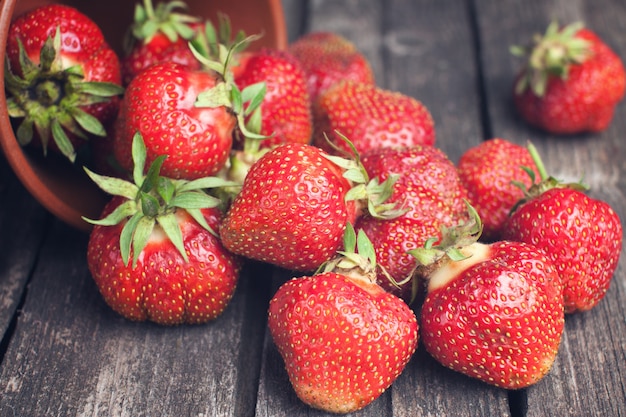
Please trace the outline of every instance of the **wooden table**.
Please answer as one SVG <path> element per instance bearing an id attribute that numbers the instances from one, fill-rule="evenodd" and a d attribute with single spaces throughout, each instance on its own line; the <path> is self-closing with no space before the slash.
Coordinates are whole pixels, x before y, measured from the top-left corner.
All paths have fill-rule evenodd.
<path id="1" fill-rule="evenodd" d="M 43 416 L 247 416 L 288 417 L 326 415 L 305 406 L 294 396 L 280 357 L 266 330 L 266 310 L 269 299 L 286 272 L 251 263 L 244 271 L 237 293 L 222 317 L 206 325 L 169 328 L 123 320 L 105 305 L 87 270 L 85 255 L 87 236 L 54 219 L 26 191 L 0 159 L 0 410 L 0 416 L 38 417 Z M 582 173 L 592 188 L 589 195 L 607 200 L 624 220 L 626 213 L 626 102 L 619 105 L 613 125 L 602 134 L 560 138 L 539 133 L 522 123 L 512 110 L 510 93 L 513 75 L 522 63 L 508 53 L 509 45 L 523 42 L 554 18 L 566 23 L 579 19 L 598 32 L 622 57 L 626 58 L 626 3 L 622 0 L 309 0 L 283 0 L 291 41 L 306 31 L 333 30 L 352 40 L 370 59 L 379 85 L 419 98 L 431 111 L 436 123 L 438 145 L 456 162 L 464 150 L 488 138 L 499 136 L 522 144 L 531 138 L 542 154 L 549 169 L 560 178 L 577 179 Z M 386 393 L 355 416 L 553 416 L 626 416 L 626 260 L 623 256 L 606 298 L 590 312 L 568 316 L 561 348 L 551 373 L 536 385 L 516 393 L 492 387 L 440 367 L 420 346 L 404 373 Z"/>

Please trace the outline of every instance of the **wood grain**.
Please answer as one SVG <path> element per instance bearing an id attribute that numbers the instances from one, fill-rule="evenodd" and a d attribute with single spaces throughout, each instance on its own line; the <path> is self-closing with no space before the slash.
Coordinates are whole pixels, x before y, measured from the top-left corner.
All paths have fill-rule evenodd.
<path id="1" fill-rule="evenodd" d="M 318 417 L 330 415 L 307 407 L 294 395 L 280 356 L 266 328 L 267 303 L 279 285 L 294 274 L 251 261 L 244 270 L 235 296 L 223 315 L 207 325 L 170 327 L 125 321 L 104 303 L 87 269 L 85 256 L 87 236 L 53 219 L 18 182 L 0 158 L 0 360 L 0 416 L 131 416 Z M 290 41 L 307 31 L 326 30 L 338 32 L 354 42 L 371 62 L 379 86 L 418 98 L 430 109 L 436 124 L 437 144 L 454 163 L 466 149 L 496 135 L 521 144 L 533 140 L 552 174 L 563 179 L 584 179 L 591 186 L 590 195 L 610 202 L 623 220 L 626 215 L 626 153 L 623 136 L 626 129 L 626 103 L 621 102 L 609 130 L 599 134 L 556 137 L 531 129 L 516 116 L 511 100 L 512 81 L 522 62 L 509 54 L 508 46 L 526 41 L 554 18 L 564 21 L 583 20 L 600 34 L 622 57 L 626 57 L 626 4 L 621 0 L 305 0 L 283 0 Z M 623 257 L 605 299 L 592 311 L 567 317 L 566 330 L 556 362 L 548 376 L 529 389 L 509 392 L 479 382 L 442 367 L 420 347 L 406 369 L 393 386 L 372 404 L 352 416 L 365 417 L 462 416 L 560 416 L 575 417 L 626 416 L 626 269 Z"/>

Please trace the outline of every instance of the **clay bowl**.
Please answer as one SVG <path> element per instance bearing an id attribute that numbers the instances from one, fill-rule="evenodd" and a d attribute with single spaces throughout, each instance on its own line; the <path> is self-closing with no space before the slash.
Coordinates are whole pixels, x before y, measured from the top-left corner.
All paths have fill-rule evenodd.
<path id="1" fill-rule="evenodd" d="M 91 229 L 91 225 L 85 222 L 81 217 L 99 218 L 101 210 L 109 198 L 95 186 L 78 166 L 73 166 L 64 159 L 49 156 L 44 158 L 41 154 L 21 147 L 16 140 L 7 111 L 7 105 L 4 90 L 4 68 L 0 64 L 0 79 L 3 87 L 0 96 L 0 143 L 6 159 L 20 180 L 31 194 L 46 208 L 53 214 L 68 224 L 86 232 Z M 271 47 L 284 48 L 287 42 L 287 37 L 282 7 L 280 0 L 219 1 L 215 0 L 186 0 L 190 13 L 215 20 L 219 11 L 229 15 L 234 30 L 242 29 L 248 34 L 263 33 L 263 37 L 255 43 L 255 47 L 267 46 Z M 59 2 L 75 7 L 93 19 L 101 28 L 109 44 L 121 54 L 123 32 L 131 23 L 136 2 L 141 0 L 121 0 L 91 1 L 70 0 Z M 0 51 L 3 63 L 9 25 L 14 17 L 28 10 L 52 2 L 43 0 L 6 0 L 0 4 Z M 154 5 L 161 0 L 153 0 Z"/>

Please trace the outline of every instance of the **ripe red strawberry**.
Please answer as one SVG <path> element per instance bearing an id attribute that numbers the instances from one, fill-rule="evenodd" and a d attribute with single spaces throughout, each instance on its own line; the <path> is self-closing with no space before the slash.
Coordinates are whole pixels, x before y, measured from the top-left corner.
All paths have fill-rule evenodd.
<path id="1" fill-rule="evenodd" d="M 368 210 L 376 213 L 377 207 L 384 212 L 388 207 L 381 203 L 386 197 L 386 193 L 377 190 L 375 182 L 366 187 L 368 179 L 363 169 L 352 161 L 333 158 L 315 146 L 297 143 L 289 143 L 277 147 L 269 151 L 253 164 L 244 180 L 242 188 L 228 209 L 220 230 L 221 239 L 227 249 L 245 257 L 273 264 L 288 269 L 300 271 L 312 271 L 331 258 L 341 246 L 343 234 L 347 223 L 353 224 L 359 214 L 361 204 L 368 204 Z M 388 183 L 379 185 L 382 190 L 389 190 L 393 177 Z M 383 212 L 378 215 L 395 215 L 391 209 L 387 214 Z"/>
<path id="2" fill-rule="evenodd" d="M 148 165 L 160 155 L 169 155 L 162 166 L 162 175 L 172 178 L 194 179 L 213 175 L 223 168 L 230 154 L 234 129 L 237 124 L 237 118 L 229 104 L 231 100 L 222 77 L 216 73 L 204 70 L 192 71 L 180 64 L 169 62 L 153 65 L 137 75 L 128 86 L 120 108 L 120 112 L 115 131 L 115 155 L 121 166 L 129 171 L 132 167 L 131 146 L 133 137 L 138 131 L 142 135 L 147 147 Z M 214 93 L 209 104 L 198 105 L 197 101 L 201 93 L 208 94 Z"/>
<path id="3" fill-rule="evenodd" d="M 287 48 L 300 62 L 307 77 L 308 90 L 312 101 L 316 100 L 318 96 L 334 84 L 342 80 L 348 80 L 375 85 L 375 77 L 369 62 L 365 56 L 358 50 L 352 42 L 337 33 L 329 32 L 311 32 L 301 36 Z"/>
<path id="4" fill-rule="evenodd" d="M 411 147 L 373 149 L 361 155 L 361 161 L 369 176 L 383 182 L 394 174 L 399 176 L 394 185 L 393 191 L 387 202 L 399 204 L 407 211 L 398 217 L 391 219 L 381 219 L 366 215 L 360 217 L 354 228 L 364 231 L 374 245 L 379 265 L 391 276 L 392 281 L 381 271 L 378 277 L 378 283 L 386 290 L 410 303 L 414 299 L 418 283 L 410 279 L 416 267 L 416 261 L 407 251 L 423 246 L 428 239 L 434 236 L 440 236 L 442 226 L 450 227 L 467 218 L 467 211 L 464 201 L 467 197 L 467 193 L 460 180 L 455 166 L 441 150 L 432 146 L 416 146 Z"/>
<path id="5" fill-rule="evenodd" d="M 503 236 L 506 239 L 528 242 L 545 251 L 556 267 L 565 285 L 564 299 L 566 313 L 586 311 L 597 305 L 606 294 L 620 257 L 622 245 L 622 224 L 617 214 L 608 203 L 587 196 L 581 184 L 563 184 L 548 175 L 535 149 L 531 146 L 531 151 L 541 174 L 541 181 L 531 187 L 528 191 L 528 195 L 516 208 L 505 225 Z"/>
<path id="6" fill-rule="evenodd" d="M 429 247 L 412 252 L 420 257 L 424 270 L 418 270 L 418 275 L 425 271 L 428 282 L 427 294 L 421 309 L 421 337 L 426 350 L 441 364 L 454 370 L 492 385 L 507 389 L 521 389 L 537 382 L 548 373 L 557 355 L 564 325 L 562 283 L 555 267 L 543 251 L 527 243 L 507 241 L 486 244 L 475 242 L 481 229 L 470 222 L 455 230 L 461 237 L 448 240 L 445 236 L 440 247 Z"/>
<path id="7" fill-rule="evenodd" d="M 525 147 L 513 143 L 501 138 L 493 138 L 465 151 L 457 165 L 460 178 L 468 193 L 468 199 L 480 216 L 483 223 L 483 231 L 481 238 L 487 241 L 494 241 L 499 239 L 503 227 L 513 206 L 524 196 L 521 186 L 526 188 L 532 186 L 532 179 L 524 169 L 529 169 L 539 176 L 537 169 L 531 155 Z"/>
<path id="8" fill-rule="evenodd" d="M 517 77 L 514 99 L 515 105 L 522 118 L 532 125 L 555 134 L 570 134 L 586 132 L 598 132 L 606 129 L 612 120 L 615 106 L 622 100 L 626 87 L 626 75 L 622 61 L 599 36 L 579 23 L 571 24 L 562 28 L 555 22 L 548 26 L 544 37 L 538 37 L 533 46 L 527 49 L 517 48 L 512 51 L 517 54 L 529 56 L 527 65 Z"/>
<path id="9" fill-rule="evenodd" d="M 313 127 L 310 109 L 310 102 L 305 77 L 299 62 L 287 52 L 275 49 L 265 48 L 256 52 L 243 52 L 238 54 L 238 64 L 233 67 L 235 84 L 242 90 L 249 86 L 261 82 L 265 83 L 266 92 L 261 107 L 261 118 L 260 125 L 256 129 L 259 133 L 269 137 L 260 143 L 260 147 L 269 147 L 288 142 L 307 143 L 311 141 Z"/>
<path id="10" fill-rule="evenodd" d="M 135 184 L 111 177 L 103 177 L 88 171 L 93 180 L 106 191 L 115 195 L 104 208 L 101 220 L 91 221 L 95 225 L 90 235 L 87 252 L 88 267 L 105 301 L 114 311 L 131 320 L 143 321 L 147 320 L 166 325 L 186 323 L 203 323 L 216 318 L 224 311 L 235 291 L 241 264 L 240 259 L 223 248 L 216 234 L 222 216 L 215 199 L 207 195 L 202 189 L 218 184 L 215 179 L 207 178 L 192 182 L 172 180 L 159 175 L 159 167 L 164 157 L 159 158 L 144 177 L 141 161 L 145 160 L 145 149 L 137 134 L 134 146 L 134 156 L 138 164 L 134 172 Z"/>
<path id="11" fill-rule="evenodd" d="M 361 409 L 376 399 L 394 382 L 404 369 L 416 349 L 418 338 L 416 317 L 412 310 L 401 300 L 385 291 L 375 283 L 375 272 L 372 263 L 360 263 L 361 267 L 349 266 L 355 259 L 346 257 L 335 261 L 348 263 L 341 272 L 336 271 L 334 266 L 319 274 L 291 279 L 280 287 L 269 304 L 268 325 L 273 339 L 283 359 L 291 383 L 298 397 L 309 406 L 333 413 L 348 413 Z"/>
<path id="12" fill-rule="evenodd" d="M 133 78 L 140 72 L 151 65 L 162 62 L 175 62 L 186 66 L 191 70 L 197 70 L 201 68 L 201 63 L 193 54 L 188 43 L 204 30 L 204 26 L 199 17 L 183 13 L 186 8 L 186 3 L 176 0 L 158 3 L 154 8 L 151 0 L 143 0 L 143 4 L 137 4 L 135 10 L 134 21 L 128 30 L 125 41 L 126 54 L 122 60 L 122 69 L 124 85 L 128 85 Z"/>
<path id="13" fill-rule="evenodd" d="M 16 130 L 16 137 L 22 145 L 32 143 L 42 147 L 45 155 L 48 149 L 60 152 L 74 162 L 77 148 L 87 143 L 85 139 L 95 136 L 105 137 L 107 124 L 116 116 L 119 101 L 118 97 L 122 92 L 119 59 L 106 42 L 100 29 L 90 18 L 72 7 L 56 4 L 38 7 L 19 16 L 12 22 L 8 33 L 6 49 L 8 70 L 4 72 L 9 116 L 21 120 Z"/>
<path id="14" fill-rule="evenodd" d="M 336 84 L 319 97 L 313 106 L 314 136 L 314 144 L 330 152 L 337 153 L 328 143 L 326 137 L 339 148 L 349 151 L 344 141 L 340 139 L 334 131 L 338 131 L 350 139 L 359 153 L 381 147 L 393 147 L 423 145 L 434 145 L 435 141 L 434 122 L 428 109 L 419 101 L 401 93 L 383 89 L 373 85 L 348 81 Z"/>

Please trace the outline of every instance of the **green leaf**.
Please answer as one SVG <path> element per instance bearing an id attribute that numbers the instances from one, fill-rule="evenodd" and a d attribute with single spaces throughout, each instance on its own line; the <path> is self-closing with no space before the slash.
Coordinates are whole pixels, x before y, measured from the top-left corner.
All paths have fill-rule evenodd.
<path id="1" fill-rule="evenodd" d="M 430 249 L 425 247 L 423 248 L 419 248 L 406 252 L 411 255 L 417 260 L 419 264 L 426 266 L 432 265 L 445 254 L 443 251 L 436 249 Z"/>
<path id="2" fill-rule="evenodd" d="M 267 90 L 265 82 L 260 82 L 248 86 L 241 92 L 241 96 L 244 103 L 247 102 L 248 104 L 244 113 L 245 116 L 247 116 L 259 107 L 262 103 L 266 94 L 266 90 Z"/>
<path id="3" fill-rule="evenodd" d="M 139 192 L 139 188 L 134 184 L 119 178 L 100 175 L 93 172 L 84 166 L 85 171 L 92 180 L 104 191 L 109 194 L 125 197 L 130 200 L 134 200 L 137 196 Z"/>
<path id="4" fill-rule="evenodd" d="M 350 253 L 355 253 L 357 246 L 357 239 L 355 230 L 353 226 L 350 222 L 347 222 L 343 237 L 344 251 Z"/>
<path id="5" fill-rule="evenodd" d="M 129 200 L 119 205 L 108 215 L 104 218 L 96 220 L 83 217 L 82 218 L 89 223 L 96 225 L 105 226 L 112 226 L 120 223 L 124 220 L 136 214 L 137 212 L 137 206 L 136 202 L 132 200 Z"/>
<path id="6" fill-rule="evenodd" d="M 19 59 L 19 65 L 23 76 L 25 80 L 29 81 L 33 79 L 39 72 L 39 66 L 34 63 L 30 58 L 26 52 L 23 45 L 21 39 L 18 39 L 18 43 L 19 53 L 18 55 Z"/>
<path id="7" fill-rule="evenodd" d="M 460 261 L 468 258 L 468 256 L 464 254 L 463 253 L 462 251 L 457 248 L 450 248 L 446 253 L 451 260 L 454 261 Z"/>
<path id="8" fill-rule="evenodd" d="M 170 213 L 158 217 L 158 221 L 165 233 L 180 253 L 186 262 L 188 262 L 188 257 L 185 250 L 184 245 L 182 234 L 180 227 L 177 221 L 174 213 Z"/>
<path id="9" fill-rule="evenodd" d="M 350 201 L 361 200 L 367 197 L 367 190 L 365 184 L 360 184 L 352 188 L 346 193 L 344 197 L 345 201 Z"/>
<path id="10" fill-rule="evenodd" d="M 171 205 L 172 198 L 176 192 L 176 187 L 174 183 L 171 179 L 164 177 L 158 177 L 158 183 L 156 188 L 159 195 L 167 205 Z"/>
<path id="11" fill-rule="evenodd" d="M 208 231 L 214 236 L 219 239 L 219 234 L 210 227 L 206 221 L 206 220 L 200 209 L 186 209 L 186 210 L 198 224 L 200 224 L 204 229 Z"/>
<path id="12" fill-rule="evenodd" d="M 133 137 L 132 145 L 131 149 L 133 162 L 134 162 L 133 173 L 133 177 L 134 183 L 138 185 L 142 184 L 144 179 L 144 172 L 147 152 L 146 147 L 141 134 L 138 132 L 136 132 Z"/>
<path id="13" fill-rule="evenodd" d="M 219 199 L 209 195 L 201 191 L 189 191 L 183 193 L 177 194 L 172 200 L 170 204 L 174 207 L 178 207 L 186 209 L 198 209 L 216 207 L 222 202 Z"/>
<path id="14" fill-rule="evenodd" d="M 326 154 L 324 154 L 324 157 L 332 162 L 336 165 L 345 170 L 351 169 L 355 167 L 355 161 L 337 156 Z"/>
<path id="15" fill-rule="evenodd" d="M 156 223 L 154 218 L 144 216 L 140 216 L 138 221 L 134 232 L 132 240 L 133 258 L 133 267 L 136 266 L 137 259 L 145 247 L 153 230 Z"/>
<path id="16" fill-rule="evenodd" d="M 198 179 L 182 182 L 178 187 L 178 192 L 180 193 L 188 191 L 205 189 L 220 188 L 236 186 L 242 185 L 233 181 L 228 181 L 222 178 L 218 177 L 203 177 Z"/>
<path id="17" fill-rule="evenodd" d="M 33 120 L 27 118 L 22 121 L 18 127 L 16 131 L 16 137 L 18 142 L 21 146 L 25 146 L 29 144 L 32 140 L 34 132 L 33 131 Z M 46 150 L 44 147 L 44 154 Z"/>
<path id="18" fill-rule="evenodd" d="M 363 184 L 367 182 L 368 180 L 367 176 L 366 176 L 362 170 L 358 169 L 348 169 L 343 173 L 343 177 L 347 179 L 353 183 L 359 184 Z"/>
<path id="19" fill-rule="evenodd" d="M 63 155 L 67 157 L 71 162 L 75 162 L 76 154 L 74 148 L 71 142 L 67 136 L 63 128 L 57 119 L 52 119 L 51 124 L 51 130 L 54 141 L 57 146 Z"/>
<path id="20" fill-rule="evenodd" d="M 372 266 L 375 267 L 376 261 L 375 249 L 372 243 L 364 231 L 364 230 L 360 229 L 357 236 L 357 244 L 358 252 L 361 257 L 367 258 Z"/>
<path id="21" fill-rule="evenodd" d="M 134 233 L 138 223 L 143 216 L 139 211 L 132 216 L 122 229 L 120 233 L 120 246 L 121 256 L 123 261 L 126 266 L 129 262 L 130 253 L 132 245 Z M 136 259 L 138 258 L 138 254 L 135 254 L 134 258 L 133 267 L 136 265 Z"/>
<path id="22" fill-rule="evenodd" d="M 232 104 L 231 100 L 230 87 L 226 83 L 220 82 L 210 89 L 204 91 L 199 94 L 194 105 L 196 107 L 203 107 L 216 108 L 222 106 L 228 107 L 230 108 Z"/>
<path id="23" fill-rule="evenodd" d="M 160 170 L 162 165 L 166 158 L 166 155 L 160 155 L 154 160 L 148 169 L 147 173 L 143 180 L 140 190 L 147 193 L 155 189 L 159 182 L 160 174 Z"/>
<path id="24" fill-rule="evenodd" d="M 84 111 L 77 107 L 71 109 L 71 115 L 76 122 L 86 131 L 96 136 L 105 137 L 107 133 L 102 124 L 97 118 L 90 114 Z"/>
<path id="25" fill-rule="evenodd" d="M 245 124 L 246 129 L 248 132 L 252 132 L 256 134 L 260 134 L 262 127 L 262 119 L 263 121 L 262 112 L 262 108 L 258 107 L 249 115 Z M 245 151 L 245 146 L 244 149 Z"/>
<path id="26" fill-rule="evenodd" d="M 112 97 L 123 94 L 125 90 L 123 87 L 117 84 L 108 82 L 80 82 L 75 87 L 78 92 L 96 96 L 101 97 Z"/>
<path id="27" fill-rule="evenodd" d="M 144 216 L 154 218 L 159 214 L 160 206 L 158 199 L 149 193 L 141 192 L 140 197 L 141 206 Z"/>

